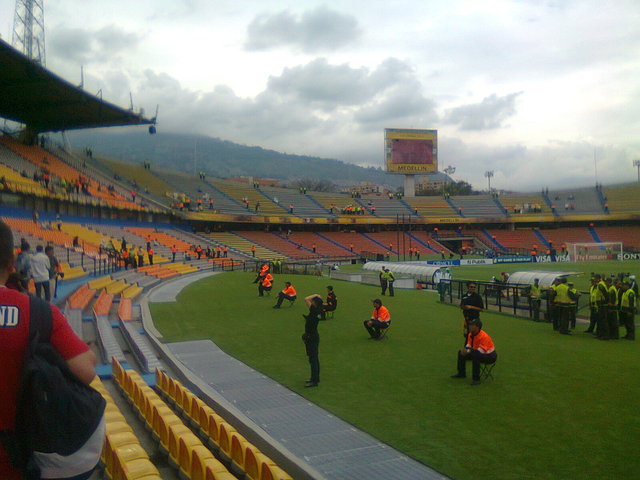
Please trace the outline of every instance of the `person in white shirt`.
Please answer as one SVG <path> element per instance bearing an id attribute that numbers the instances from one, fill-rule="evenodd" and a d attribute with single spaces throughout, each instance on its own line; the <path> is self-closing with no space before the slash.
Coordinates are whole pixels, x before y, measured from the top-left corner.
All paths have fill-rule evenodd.
<path id="1" fill-rule="evenodd" d="M 44 298 L 47 302 L 51 300 L 50 279 L 50 273 L 51 263 L 49 257 L 44 252 L 43 245 L 38 245 L 36 248 L 36 254 L 32 256 L 31 263 L 32 275 L 34 280 L 36 292 L 36 296 L 42 298 L 42 292 L 44 289 Z"/>

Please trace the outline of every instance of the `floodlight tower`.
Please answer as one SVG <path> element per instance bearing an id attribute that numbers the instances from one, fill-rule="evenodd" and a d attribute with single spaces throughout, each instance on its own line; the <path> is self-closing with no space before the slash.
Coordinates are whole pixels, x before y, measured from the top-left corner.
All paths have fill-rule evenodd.
<path id="1" fill-rule="evenodd" d="M 491 179 L 494 175 L 494 171 L 492 170 L 488 170 L 490 171 L 486 171 L 484 175 L 488 180 L 488 188 L 490 194 L 491 192 Z"/>
<path id="2" fill-rule="evenodd" d="M 12 42 L 13 46 L 29 58 L 44 66 L 46 65 L 45 44 L 44 13 L 44 0 L 16 0 L 14 16 L 13 33 Z"/>
<path id="3" fill-rule="evenodd" d="M 640 184 L 640 159 L 635 159 L 634 161 L 633 159 L 633 164 L 638 170 L 638 181 Z"/>

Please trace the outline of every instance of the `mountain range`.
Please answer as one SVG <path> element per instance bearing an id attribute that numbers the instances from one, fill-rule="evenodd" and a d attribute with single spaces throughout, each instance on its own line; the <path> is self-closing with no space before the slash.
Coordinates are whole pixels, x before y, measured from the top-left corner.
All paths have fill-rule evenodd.
<path id="1" fill-rule="evenodd" d="M 149 134 L 145 130 L 118 131 L 95 130 L 67 132 L 73 148 L 80 150 L 90 146 L 96 155 L 101 155 L 128 162 L 137 163 L 148 161 L 153 165 L 160 168 L 177 170 L 193 174 L 203 171 L 209 176 L 226 178 L 242 176 L 254 176 L 264 178 L 274 178 L 283 182 L 307 179 L 324 180 L 337 184 L 352 184 L 365 181 L 395 187 L 402 185 L 403 176 L 388 174 L 382 168 L 362 167 L 334 159 L 283 153 L 256 146 L 241 145 L 221 139 L 197 135 L 167 133 Z M 444 175 L 439 173 L 433 176 L 435 180 Z"/>

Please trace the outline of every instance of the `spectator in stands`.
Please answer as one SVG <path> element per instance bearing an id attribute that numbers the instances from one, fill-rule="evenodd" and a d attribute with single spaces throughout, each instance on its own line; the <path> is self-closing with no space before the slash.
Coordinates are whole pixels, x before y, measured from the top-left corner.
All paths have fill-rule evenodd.
<path id="1" fill-rule="evenodd" d="M 13 429 L 16 410 L 16 400 L 18 393 L 22 363 L 27 345 L 29 328 L 29 297 L 25 294 L 9 288 L 0 288 L 0 303 L 6 311 L 4 324 L 0 329 L 0 431 Z M 72 372 L 84 383 L 90 383 L 95 376 L 95 356 L 85 343 L 72 331 L 63 315 L 56 307 L 52 305 L 53 325 L 50 343 L 66 361 Z M 14 265 L 12 232 L 7 225 L 0 221 L 0 285 L 6 286 Z M 19 480 L 23 478 L 19 472 L 10 466 L 4 446 L 0 443 L 0 478 L 4 480 Z"/>
<path id="2" fill-rule="evenodd" d="M 278 299 L 276 305 L 273 306 L 274 309 L 278 309 L 281 308 L 282 303 L 285 299 L 291 301 L 291 302 L 295 301 L 297 297 L 295 288 L 293 286 L 290 282 L 285 282 L 285 287 L 278 295 Z"/>
<path id="3" fill-rule="evenodd" d="M 322 298 L 317 294 L 306 296 L 304 300 L 309 309 L 309 313 L 303 316 L 305 320 L 305 330 L 302 336 L 309 362 L 311 372 L 309 380 L 305 382 L 305 388 L 317 387 L 319 383 L 320 379 L 319 375 L 320 371 L 320 367 L 318 355 L 319 351 L 319 341 L 318 324 L 320 320 L 324 320 L 325 316 L 322 305 Z"/>
<path id="4" fill-rule="evenodd" d="M 251 247 L 252 258 L 253 256 L 255 259 L 256 253 L 256 247 L 257 246 L 253 245 Z"/>
<path id="5" fill-rule="evenodd" d="M 363 324 L 372 339 L 380 339 L 382 330 L 388 328 L 391 322 L 391 316 L 389 310 L 382 303 L 381 299 L 374 299 L 373 304 L 374 308 L 370 319 L 363 322 Z"/>
<path id="6" fill-rule="evenodd" d="M 44 289 L 44 298 L 48 303 L 51 299 L 50 280 L 50 273 L 51 263 L 49 257 L 44 253 L 44 249 L 42 245 L 37 245 L 36 250 L 36 254 L 32 257 L 31 262 L 33 277 L 35 285 L 36 296 L 42 298 L 42 293 Z"/>
<path id="7" fill-rule="evenodd" d="M 469 322 L 469 331 L 465 346 L 458 353 L 457 368 L 458 372 L 452 378 L 466 378 L 466 361 L 472 361 L 472 380 L 471 385 L 480 385 L 480 363 L 491 364 L 495 363 L 497 359 L 497 355 L 494 344 L 490 336 L 482 330 L 482 322 L 478 319 L 474 319 Z"/>
<path id="8" fill-rule="evenodd" d="M 30 246 L 23 238 L 21 242 L 20 252 L 17 257 L 15 264 L 16 272 L 20 282 L 21 288 L 25 291 L 27 291 L 29 282 L 32 277 L 32 273 L 30 249 Z"/>
<path id="9" fill-rule="evenodd" d="M 58 279 L 62 280 L 64 278 L 64 274 L 62 270 L 62 266 L 54 254 L 54 247 L 50 245 L 45 248 L 45 253 L 49 259 L 50 263 L 50 279 L 51 287 L 53 291 L 53 298 L 57 298 L 57 293 Z"/>

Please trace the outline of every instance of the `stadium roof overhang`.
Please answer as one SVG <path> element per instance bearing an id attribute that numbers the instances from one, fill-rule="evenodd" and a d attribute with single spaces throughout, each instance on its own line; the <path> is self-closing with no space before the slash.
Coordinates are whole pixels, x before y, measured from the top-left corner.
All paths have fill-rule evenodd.
<path id="1" fill-rule="evenodd" d="M 102 127 L 154 124 L 156 119 L 146 119 L 142 115 L 120 108 L 84 91 L 61 78 L 30 59 L 0 39 L 0 117 L 28 125 L 36 133 L 43 132 Z"/>

